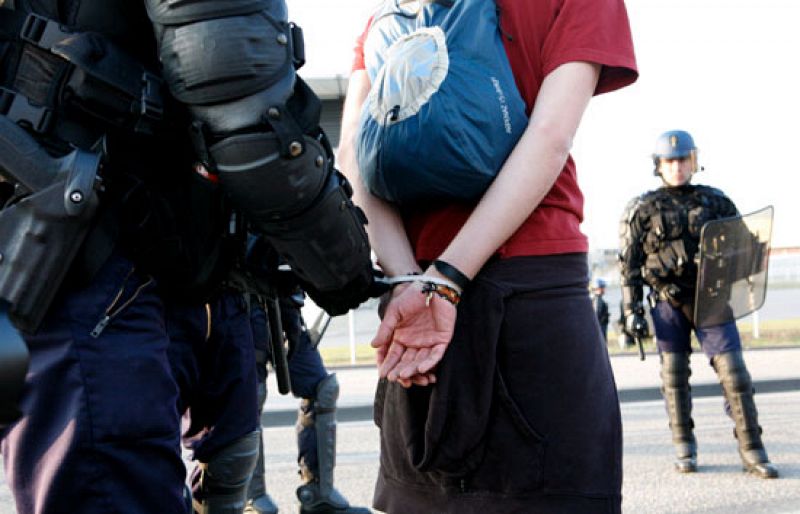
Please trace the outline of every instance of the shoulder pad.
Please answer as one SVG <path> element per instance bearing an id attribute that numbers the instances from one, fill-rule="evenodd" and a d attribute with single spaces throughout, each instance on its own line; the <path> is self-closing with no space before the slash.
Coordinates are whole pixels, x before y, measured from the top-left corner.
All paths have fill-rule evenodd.
<path id="1" fill-rule="evenodd" d="M 739 214 L 738 209 L 732 200 L 725 195 L 720 189 L 711 186 L 703 185 L 698 185 L 696 190 L 697 194 L 705 196 L 709 201 L 713 202 L 718 213 L 723 216 L 734 216 Z"/>
<path id="2" fill-rule="evenodd" d="M 699 184 L 695 186 L 695 190 L 700 193 L 709 195 L 710 196 L 714 196 L 725 197 L 725 194 L 719 189 L 711 186 Z"/>
<path id="3" fill-rule="evenodd" d="M 631 199 L 626 205 L 623 212 L 622 220 L 629 223 L 637 213 L 640 206 L 647 201 L 647 195 L 650 193 L 645 193 Z"/>
<path id="4" fill-rule="evenodd" d="M 659 196 L 663 193 L 663 189 L 659 188 L 657 189 L 651 190 L 644 193 L 639 196 L 642 202 L 647 201 Z"/>
<path id="5" fill-rule="evenodd" d="M 733 203 L 722 190 L 711 186 L 703 185 L 698 185 L 696 191 L 701 194 L 705 195 L 716 200 L 720 200 L 728 202 Z"/>
<path id="6" fill-rule="evenodd" d="M 641 205 L 648 205 L 665 196 L 665 190 L 658 188 L 660 189 L 651 190 L 646 192 L 642 194 L 638 197 L 638 203 Z"/>

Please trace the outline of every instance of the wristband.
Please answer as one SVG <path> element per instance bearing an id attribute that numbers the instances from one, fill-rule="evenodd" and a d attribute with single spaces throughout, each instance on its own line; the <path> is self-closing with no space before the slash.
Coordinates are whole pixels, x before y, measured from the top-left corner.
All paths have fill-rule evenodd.
<path id="1" fill-rule="evenodd" d="M 466 289 L 470 283 L 470 279 L 454 266 L 442 260 L 437 259 L 433 263 L 434 268 L 440 273 L 458 286 L 462 291 Z"/>

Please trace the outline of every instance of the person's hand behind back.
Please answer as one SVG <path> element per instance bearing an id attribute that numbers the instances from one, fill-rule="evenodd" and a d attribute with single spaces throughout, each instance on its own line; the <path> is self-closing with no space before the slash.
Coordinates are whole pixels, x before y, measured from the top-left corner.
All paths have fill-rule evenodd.
<path id="1" fill-rule="evenodd" d="M 401 383 L 405 388 L 413 384 L 426 385 L 435 381 L 435 375 L 432 371 L 442 358 L 452 337 L 455 325 L 456 307 L 451 303 L 435 294 L 428 296 L 422 292 L 420 283 L 413 283 L 407 286 L 399 286 L 388 303 L 379 330 L 370 345 L 376 348 L 380 376 Z"/>

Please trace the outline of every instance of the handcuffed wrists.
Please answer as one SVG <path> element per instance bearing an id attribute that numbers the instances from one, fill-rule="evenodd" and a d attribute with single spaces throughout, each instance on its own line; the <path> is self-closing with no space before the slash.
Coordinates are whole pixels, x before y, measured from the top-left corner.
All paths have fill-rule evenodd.
<path id="1" fill-rule="evenodd" d="M 441 278 L 429 275 L 412 274 L 381 278 L 379 280 L 393 287 L 399 284 L 417 282 L 422 284 L 421 292 L 427 296 L 426 303 L 428 306 L 434 295 L 438 296 L 457 306 L 461 299 L 461 289 L 454 283 L 448 279 Z"/>

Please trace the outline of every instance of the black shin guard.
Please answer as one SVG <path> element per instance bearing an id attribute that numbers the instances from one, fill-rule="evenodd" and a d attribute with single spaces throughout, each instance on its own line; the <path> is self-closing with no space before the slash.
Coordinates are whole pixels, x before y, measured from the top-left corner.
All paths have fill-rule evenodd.
<path id="1" fill-rule="evenodd" d="M 351 506 L 346 498 L 333 486 L 336 448 L 336 407 L 339 391 L 339 386 L 336 377 L 333 373 L 317 384 L 316 399 L 304 399 L 298 414 L 297 430 L 299 439 L 307 431 L 311 431 L 316 443 L 316 455 L 300 458 L 301 475 L 306 483 L 297 489 L 297 496 L 300 502 L 300 514 L 370 514 L 370 509 Z"/>
<path id="2" fill-rule="evenodd" d="M 730 414 L 735 424 L 734 434 L 738 442 L 739 452 L 745 470 L 763 478 L 776 478 L 778 473 L 774 466 L 770 463 L 761 438 L 762 430 L 757 421 L 757 411 L 754 399 L 754 391 L 750 375 L 745 365 L 741 351 L 732 351 L 713 356 L 712 363 L 718 375 L 726 399 L 730 406 Z"/>
<path id="3" fill-rule="evenodd" d="M 665 353 L 661 354 L 662 368 L 661 366 L 662 392 L 665 400 L 673 441 L 676 451 L 676 469 L 681 472 L 692 472 L 697 470 L 696 458 L 697 446 L 693 431 L 694 425 L 691 415 L 692 404 L 689 380 L 691 373 L 688 353 Z"/>
<path id="4" fill-rule="evenodd" d="M 219 451 L 206 463 L 202 463 L 202 470 L 199 476 L 199 484 L 195 484 L 194 491 L 193 506 L 197 514 L 240 514 L 245 509 L 247 486 L 255 465 L 258 453 L 258 444 L 261 437 L 261 432 L 257 430 L 245 435 Z"/>

